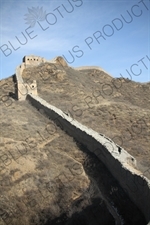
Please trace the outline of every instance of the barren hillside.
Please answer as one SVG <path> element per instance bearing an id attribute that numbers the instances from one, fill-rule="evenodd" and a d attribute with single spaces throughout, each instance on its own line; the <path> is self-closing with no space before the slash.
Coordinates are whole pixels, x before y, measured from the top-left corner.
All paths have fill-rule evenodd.
<path id="1" fill-rule="evenodd" d="M 42 111 L 38 111 L 26 101 L 18 102 L 15 97 L 16 87 L 15 75 L 7 79 L 0 81 L 0 94 L 1 98 L 0 105 L 1 109 L 0 114 L 1 135 L 0 140 L 0 155 L 1 159 L 0 170 L 0 225 L 8 224 L 15 225 L 53 225 L 55 224 L 64 225 L 78 224 L 83 225 L 99 224 L 106 225 L 120 224 L 131 225 L 137 224 L 145 225 L 146 223 L 142 214 L 129 198 L 125 192 L 104 165 L 91 153 L 83 146 L 55 125 L 55 123 L 45 116 Z M 23 78 L 25 82 L 36 80 L 38 89 L 38 95 L 53 105 L 61 109 L 72 117 L 87 126 L 109 137 L 133 155 L 137 159 L 138 165 L 144 175 L 150 178 L 150 173 L 148 170 L 150 166 L 150 83 L 142 84 L 123 79 L 114 79 L 104 72 L 96 69 L 81 70 L 77 71 L 69 67 L 56 66 L 51 63 L 43 63 L 36 67 L 29 67 L 23 71 Z"/>

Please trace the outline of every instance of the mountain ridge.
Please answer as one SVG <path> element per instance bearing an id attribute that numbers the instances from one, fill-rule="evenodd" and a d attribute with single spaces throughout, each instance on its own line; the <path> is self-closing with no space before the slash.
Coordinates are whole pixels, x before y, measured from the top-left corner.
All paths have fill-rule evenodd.
<path id="1" fill-rule="evenodd" d="M 30 198 L 39 202 L 36 204 L 37 210 L 33 210 L 23 214 L 24 221 L 21 224 L 40 224 L 40 218 L 42 218 L 42 224 L 48 224 L 48 214 L 50 214 L 50 223 L 67 211 L 75 222 L 77 217 L 73 214 L 79 210 L 79 220 L 81 224 L 85 219 L 81 219 L 84 215 L 86 219 L 86 223 L 88 224 L 86 216 L 82 211 L 83 205 L 87 216 L 88 210 L 89 202 L 94 202 L 96 195 L 101 202 L 102 206 L 99 210 L 105 210 L 105 216 L 100 218 L 108 224 L 114 224 L 114 219 L 121 221 L 124 213 L 125 224 L 135 224 L 142 220 L 141 224 L 145 224 L 142 216 L 132 204 L 120 187 L 108 172 L 108 179 L 105 179 L 107 169 L 91 155 L 70 137 L 69 137 L 40 111 L 35 110 L 27 101 L 17 101 L 16 92 L 17 86 L 16 75 L 0 82 L 1 106 L 1 143 L 1 153 L 8 155 L 3 158 L 3 163 L 1 179 L 2 181 L 1 189 L 4 197 L 9 193 L 9 197 L 13 207 L 20 202 L 19 212 L 27 208 L 31 209 L 32 207 L 26 204 Z M 22 77 L 25 83 L 29 86 L 35 79 L 37 82 L 37 87 L 38 95 L 51 104 L 62 110 L 76 120 L 100 133 L 102 133 L 124 148 L 137 159 L 138 167 L 143 175 L 149 177 L 149 162 L 150 156 L 148 148 L 149 144 L 150 124 L 149 102 L 150 84 L 139 84 L 122 78 L 118 79 L 112 78 L 103 71 L 91 70 L 77 71 L 67 66 L 63 66 L 59 63 L 49 61 L 33 66 L 33 64 L 23 69 Z M 3 205 L 0 224 L 5 220 L 12 221 L 12 224 L 20 224 L 20 220 L 13 211 L 15 216 L 11 218 L 10 213 L 10 207 L 6 211 L 7 205 L 4 201 L 0 203 Z M 68 191 L 68 196 L 65 196 L 66 192 L 60 181 L 51 175 L 49 171 L 57 177 L 61 170 L 68 176 L 71 182 Z M 41 184 L 46 182 L 49 183 L 49 179 L 55 180 L 54 185 L 57 195 L 51 190 L 54 196 L 53 198 L 48 192 Z M 110 201 L 112 197 L 119 210 L 119 218 L 115 212 L 108 213 L 107 204 L 106 198 Z M 75 180 L 71 181 L 72 174 L 68 169 L 73 163 L 77 163 L 77 171 L 70 169 L 75 174 Z M 97 177 L 94 167 L 103 169 L 103 173 Z M 124 211 L 126 204 L 133 209 L 132 211 L 133 215 Z M 102 182 L 108 183 L 109 179 L 111 181 L 108 186 L 108 191 L 105 184 L 102 189 Z M 77 173 L 79 170 L 84 171 L 79 179 Z M 97 180 L 95 185 L 90 185 L 95 176 Z M 118 199 L 122 202 L 122 210 L 118 205 Z M 89 187 L 91 191 L 88 198 L 86 191 Z M 42 193 L 43 202 L 40 203 L 40 197 L 39 192 Z M 49 201 L 55 206 L 49 208 Z M 47 202 L 45 198 L 46 194 L 49 196 Z M 79 206 L 71 207 L 72 203 Z M 127 199 L 123 204 L 123 197 Z M 97 225 L 96 219 L 100 220 L 95 216 L 95 223 Z M 41 215 L 44 209 L 44 217 Z M 112 192 L 116 194 L 111 197 Z M 108 208 L 113 209 L 110 204 Z M 26 181 L 26 186 L 22 182 Z M 120 191 L 110 191 L 115 189 Z M 29 219 L 34 218 L 34 222 Z M 26 188 L 26 191 L 20 191 Z M 28 168 L 24 167 L 28 164 Z M 65 179 L 64 175 L 60 174 Z M 89 163 L 90 160 L 94 162 Z"/>

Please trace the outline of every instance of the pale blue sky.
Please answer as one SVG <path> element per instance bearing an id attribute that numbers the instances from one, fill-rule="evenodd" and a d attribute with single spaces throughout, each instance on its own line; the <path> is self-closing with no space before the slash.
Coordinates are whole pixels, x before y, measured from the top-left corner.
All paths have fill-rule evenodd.
<path id="1" fill-rule="evenodd" d="M 68 65 L 75 67 L 87 65 L 93 65 L 101 67 L 114 77 L 119 77 L 122 73 L 122 77 L 130 77 L 125 69 L 129 70 L 133 80 L 142 82 L 146 82 L 150 81 L 150 0 L 136 1 L 113 0 L 109 1 L 99 0 L 95 1 L 81 0 L 38 0 L 30 1 L 24 0 L 20 1 L 16 0 L 0 0 L 0 68 L 0 78 L 2 79 L 15 73 L 15 69 L 17 65 L 21 64 L 22 58 L 26 55 L 34 54 L 43 57 L 47 59 L 51 59 L 59 55 L 65 57 L 69 62 L 74 61 Z M 33 39 L 29 37 L 25 30 L 31 25 L 26 23 L 25 18 L 25 14 L 29 14 L 28 9 L 32 8 L 43 7 L 43 11 L 46 11 L 47 16 L 44 21 L 40 21 L 41 28 L 37 22 L 33 27 L 26 30 Z M 75 46 L 79 46 L 73 49 L 82 51 L 73 53 L 75 58 L 73 59 L 69 52 Z M 70 13 L 66 12 L 65 8 L 73 11 Z M 6 51 L 7 45 L 11 50 Z M 24 45 L 20 44 L 17 38 L 21 41 Z M 101 33 L 102 37 L 96 40 Z M 131 23 L 125 23 L 126 19 Z M 13 47 L 17 49 L 13 51 Z M 133 17 L 131 18 L 128 13 Z M 87 44 L 91 42 L 89 46 Z M 56 23 L 53 25 L 49 24 Z M 133 73 L 131 73 L 132 68 Z"/>

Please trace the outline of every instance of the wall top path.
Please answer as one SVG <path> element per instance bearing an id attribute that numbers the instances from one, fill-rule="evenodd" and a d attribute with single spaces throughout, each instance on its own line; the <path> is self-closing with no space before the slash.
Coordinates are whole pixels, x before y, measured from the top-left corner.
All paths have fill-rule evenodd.
<path id="1" fill-rule="evenodd" d="M 74 67 L 75 70 L 87 70 L 92 69 L 102 71 L 106 73 L 107 73 L 107 76 L 108 74 L 111 78 L 112 76 L 111 75 L 100 67 L 96 66 L 82 66 L 80 67 Z"/>
<path id="2" fill-rule="evenodd" d="M 38 96 L 30 95 L 32 97 L 38 102 L 39 102 L 51 110 L 55 112 L 60 116 L 70 123 L 74 126 L 78 128 L 87 134 L 92 137 L 100 143 L 107 148 L 107 149 L 112 155 L 116 160 L 120 161 L 121 164 L 129 170 L 131 170 L 133 173 L 140 174 L 142 173 L 136 169 L 136 159 L 125 150 L 121 147 L 115 144 L 112 140 L 101 134 L 100 134 L 93 130 L 80 123 L 76 120 L 67 115 L 61 110 L 52 105 L 51 105 L 44 100 Z M 130 158 L 132 163 L 133 164 L 128 164 Z M 118 147 L 121 151 L 121 155 L 120 152 L 119 150 L 118 152 Z"/>

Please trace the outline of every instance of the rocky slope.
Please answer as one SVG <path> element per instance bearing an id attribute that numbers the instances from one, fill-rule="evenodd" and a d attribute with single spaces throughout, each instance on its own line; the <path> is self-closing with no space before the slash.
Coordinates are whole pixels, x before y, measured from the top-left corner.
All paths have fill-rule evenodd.
<path id="1" fill-rule="evenodd" d="M 65 133 L 44 115 L 42 111 L 39 112 L 35 109 L 26 101 L 20 102 L 15 99 L 16 85 L 15 75 L 5 80 L 0 81 L 0 105 L 1 109 L 0 114 L 1 119 L 0 125 L 1 129 L 0 146 L 0 224 L 25 225 L 35 224 L 39 225 L 58 224 L 84 224 L 88 225 L 109 224 L 146 224 L 142 214 L 138 209 L 131 201 L 111 174 L 101 162 L 83 146 L 82 146 Z M 25 82 L 29 82 L 33 80 L 37 80 L 38 88 L 38 95 L 70 115 L 87 126 L 111 138 L 120 145 L 136 157 L 139 167 L 144 175 L 150 177 L 149 171 L 150 163 L 150 154 L 149 150 L 150 142 L 150 97 L 150 83 L 146 84 L 142 84 L 122 79 L 114 79 L 104 72 L 99 70 L 93 69 L 83 70 L 77 71 L 68 67 L 64 67 L 50 63 L 44 63 L 36 67 L 28 68 L 23 71 L 23 78 Z"/>

